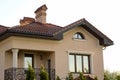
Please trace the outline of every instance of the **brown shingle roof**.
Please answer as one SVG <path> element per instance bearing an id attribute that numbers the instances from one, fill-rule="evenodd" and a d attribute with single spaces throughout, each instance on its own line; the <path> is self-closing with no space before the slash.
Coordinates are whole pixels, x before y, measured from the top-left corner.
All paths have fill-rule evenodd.
<path id="1" fill-rule="evenodd" d="M 100 45 L 107 46 L 113 45 L 113 41 L 105 35 L 91 24 L 86 20 L 84 18 L 82 19 L 81 19 L 66 26 L 61 30 L 55 33 L 54 35 L 61 34 L 59 33 L 63 34 L 63 33 L 68 31 L 76 27 L 83 27 L 85 29 L 98 39 L 99 39 L 100 43 L 99 41 Z"/>
<path id="2" fill-rule="evenodd" d="M 23 26 L 19 26 L 13 27 L 8 31 L 12 32 L 21 33 L 31 34 L 45 36 L 53 36 L 54 33 L 59 31 L 63 28 L 62 27 L 55 25 L 47 23 L 43 24 L 44 23 L 34 22 L 32 23 L 31 23 L 27 25 Z"/>
<path id="3" fill-rule="evenodd" d="M 7 27 L 0 25 L 0 35 L 7 31 L 8 27 Z"/>
<path id="4" fill-rule="evenodd" d="M 94 36 L 99 40 L 100 45 L 107 46 L 113 45 L 113 41 L 110 39 L 105 35 L 97 29 L 86 20 L 84 19 L 80 19 L 82 20 L 79 20 L 71 24 L 64 27 L 62 27 L 55 25 L 47 23 L 34 22 L 23 26 L 18 26 L 7 28 L 9 27 L 0 26 L 0 40 L 2 40 L 10 36 L 22 36 L 27 37 L 42 38 L 47 39 L 58 40 L 62 40 L 63 38 L 63 34 L 68 31 L 76 27 L 82 27 L 92 34 Z"/>

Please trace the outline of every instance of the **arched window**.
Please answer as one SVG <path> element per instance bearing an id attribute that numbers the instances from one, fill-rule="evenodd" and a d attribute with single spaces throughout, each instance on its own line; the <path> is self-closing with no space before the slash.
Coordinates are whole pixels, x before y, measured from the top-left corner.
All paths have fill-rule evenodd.
<path id="1" fill-rule="evenodd" d="M 73 35 L 73 39 L 85 39 L 84 35 L 82 33 L 78 32 Z"/>

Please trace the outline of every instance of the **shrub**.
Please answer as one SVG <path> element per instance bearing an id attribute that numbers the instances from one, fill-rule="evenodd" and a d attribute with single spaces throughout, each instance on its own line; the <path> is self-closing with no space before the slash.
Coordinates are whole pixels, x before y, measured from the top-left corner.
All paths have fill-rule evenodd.
<path id="1" fill-rule="evenodd" d="M 87 80 L 85 76 L 84 76 L 82 72 L 79 73 L 79 78 L 77 79 L 82 80 Z"/>
<path id="2" fill-rule="evenodd" d="M 118 80 L 120 80 L 120 75 L 117 75 L 116 78 Z"/>
<path id="3" fill-rule="evenodd" d="M 41 65 L 41 70 L 39 76 L 40 76 L 40 80 L 49 80 L 48 75 L 48 73 L 45 69 L 43 65 Z"/>
<path id="4" fill-rule="evenodd" d="M 58 77 L 57 75 L 56 80 L 61 80 L 59 76 Z"/>
<path id="5" fill-rule="evenodd" d="M 26 78 L 26 80 L 34 80 L 35 78 L 35 74 L 34 70 L 30 64 L 28 64 L 28 68 Z"/>
<path id="6" fill-rule="evenodd" d="M 110 80 L 106 74 L 104 74 L 104 80 Z"/>
<path id="7" fill-rule="evenodd" d="M 68 76 L 66 76 L 65 80 L 69 80 Z"/>
<path id="8" fill-rule="evenodd" d="M 120 73 L 118 72 L 111 72 L 107 70 L 105 70 L 104 73 L 104 80 L 116 80 L 116 76 Z"/>
<path id="9" fill-rule="evenodd" d="M 68 79 L 70 80 L 74 80 L 73 77 L 72 73 L 69 73 Z"/>
<path id="10" fill-rule="evenodd" d="M 68 76 L 66 76 L 65 80 L 74 80 L 73 77 L 72 73 L 68 73 Z"/>
<path id="11" fill-rule="evenodd" d="M 98 78 L 99 77 L 95 76 L 94 80 L 98 80 Z"/>

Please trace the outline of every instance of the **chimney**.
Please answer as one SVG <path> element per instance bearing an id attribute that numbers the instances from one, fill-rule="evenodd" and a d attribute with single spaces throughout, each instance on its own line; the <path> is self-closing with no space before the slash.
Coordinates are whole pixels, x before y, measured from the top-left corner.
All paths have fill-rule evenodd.
<path id="1" fill-rule="evenodd" d="M 19 24 L 20 22 L 20 26 L 24 26 L 33 22 L 35 22 L 35 19 L 34 18 L 26 17 L 22 18 L 24 19 L 20 19 Z"/>
<path id="2" fill-rule="evenodd" d="M 46 12 L 47 8 L 46 5 L 42 5 L 42 6 L 38 8 L 35 12 L 36 16 L 35 17 L 37 22 L 46 23 Z"/>

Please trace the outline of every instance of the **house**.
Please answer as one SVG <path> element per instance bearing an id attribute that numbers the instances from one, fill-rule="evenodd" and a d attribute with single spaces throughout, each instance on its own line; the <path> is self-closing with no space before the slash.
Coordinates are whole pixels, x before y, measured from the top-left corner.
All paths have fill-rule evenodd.
<path id="1" fill-rule="evenodd" d="M 0 76 L 1 80 L 24 80 L 25 78 L 26 69 L 28 68 L 28 62 L 30 63 L 35 70 L 37 80 L 39 79 L 39 73 L 41 65 L 42 64 L 44 65 L 47 70 L 48 71 L 50 80 L 54 80 L 55 79 L 55 75 L 59 75 L 62 79 L 66 77 L 66 76 L 69 72 L 73 72 L 75 78 L 78 74 L 78 72 L 83 72 L 85 76 L 86 75 L 92 76 L 96 75 L 99 79 L 99 80 L 103 80 L 104 73 L 103 60 L 103 49 L 106 47 L 113 45 L 113 41 L 97 29 L 85 19 L 81 19 L 66 26 L 62 27 L 50 23 L 46 23 L 46 12 L 47 8 L 45 4 L 36 10 L 35 13 L 36 15 L 34 20 L 34 18 L 24 17 L 24 18 L 20 20 L 20 25 L 15 26 L 11 27 L 8 27 L 0 25 Z"/>

